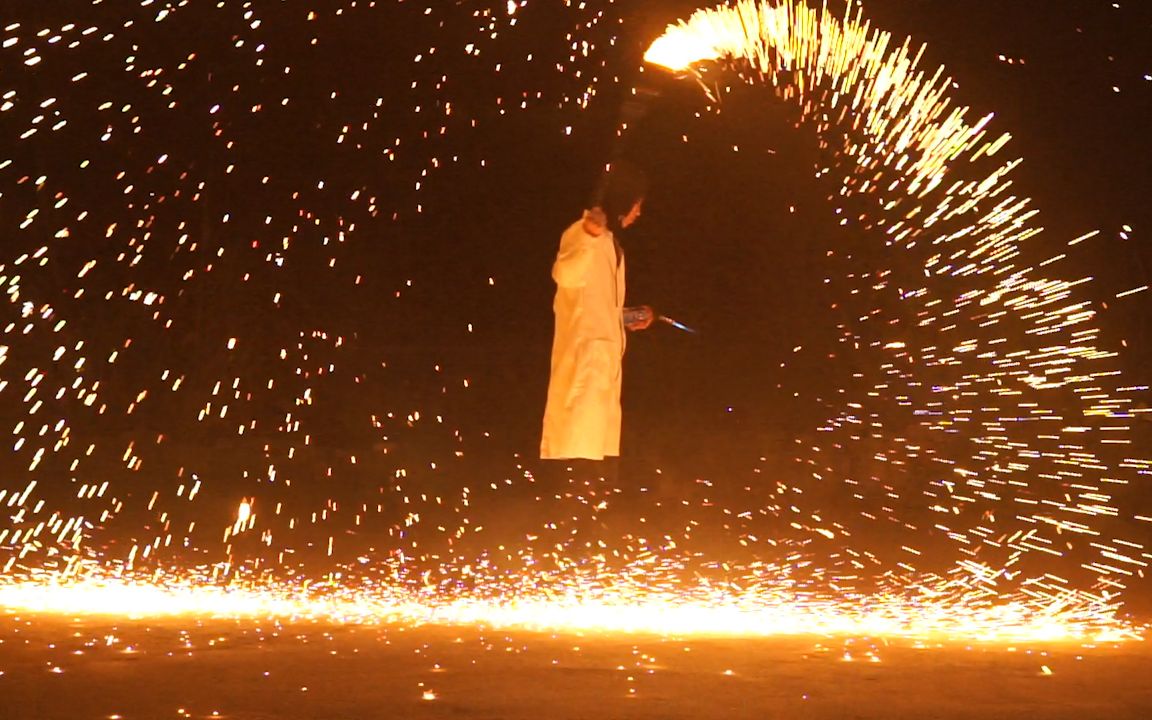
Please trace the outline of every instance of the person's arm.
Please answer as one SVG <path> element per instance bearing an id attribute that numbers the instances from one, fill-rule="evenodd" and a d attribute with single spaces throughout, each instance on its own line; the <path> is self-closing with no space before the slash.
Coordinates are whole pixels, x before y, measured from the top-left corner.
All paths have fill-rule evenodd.
<path id="1" fill-rule="evenodd" d="M 564 287 L 578 287 L 585 284 L 587 272 L 591 265 L 594 255 L 593 239 L 604 233 L 604 225 L 600 222 L 603 218 L 603 213 L 595 209 L 585 213 L 582 225 L 583 232 L 568 231 L 562 239 L 560 250 L 552 269 L 552 276 L 557 285 Z"/>

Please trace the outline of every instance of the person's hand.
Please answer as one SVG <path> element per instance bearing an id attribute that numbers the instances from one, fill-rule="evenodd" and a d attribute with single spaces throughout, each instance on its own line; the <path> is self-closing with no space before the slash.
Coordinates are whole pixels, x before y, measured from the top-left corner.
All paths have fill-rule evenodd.
<path id="1" fill-rule="evenodd" d="M 583 226 L 584 230 L 589 234 L 595 236 L 599 236 L 604 233 L 607 228 L 607 218 L 601 207 L 593 207 L 585 212 Z"/>
<path id="2" fill-rule="evenodd" d="M 625 328 L 631 331 L 638 331 L 648 329 L 655 319 L 655 311 L 649 306 L 645 305 L 625 308 Z"/>

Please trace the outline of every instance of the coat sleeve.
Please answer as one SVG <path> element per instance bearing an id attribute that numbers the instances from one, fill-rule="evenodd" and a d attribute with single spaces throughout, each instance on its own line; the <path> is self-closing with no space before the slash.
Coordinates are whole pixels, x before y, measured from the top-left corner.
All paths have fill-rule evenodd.
<path id="1" fill-rule="evenodd" d="M 585 285 L 588 271 L 591 266 L 594 256 L 593 238 L 577 227 L 570 230 L 562 237 L 560 249 L 552 269 L 552 276 L 557 285 L 563 287 L 580 287 Z"/>

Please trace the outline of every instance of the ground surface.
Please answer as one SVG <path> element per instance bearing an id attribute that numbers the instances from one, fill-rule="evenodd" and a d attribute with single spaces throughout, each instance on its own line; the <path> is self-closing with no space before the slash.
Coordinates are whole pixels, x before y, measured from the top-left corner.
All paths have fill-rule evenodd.
<path id="1" fill-rule="evenodd" d="M 348 719 L 371 718 L 757 718 L 993 718 L 1142 719 L 1152 716 L 1152 648 L 1142 642 L 1092 647 L 943 645 L 804 637 L 761 640 L 558 635 L 470 628 L 336 626 L 302 622 L 171 619 L 161 620 L 69 619 L 0 613 L 0 718 L 141 718 Z"/>

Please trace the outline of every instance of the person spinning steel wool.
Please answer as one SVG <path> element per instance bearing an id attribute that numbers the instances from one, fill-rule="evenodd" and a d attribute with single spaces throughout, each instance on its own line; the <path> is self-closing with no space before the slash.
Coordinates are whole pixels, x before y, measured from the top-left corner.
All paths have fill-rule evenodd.
<path id="1" fill-rule="evenodd" d="M 543 421 L 541 459 L 599 460 L 620 455 L 622 362 L 626 344 L 625 331 L 644 330 L 652 324 L 655 315 L 649 307 L 625 308 L 625 258 L 617 235 L 640 217 L 647 186 L 645 175 L 636 167 L 616 161 L 602 178 L 594 206 L 564 232 L 551 273 L 557 287 L 553 305 L 555 325 L 547 401 Z"/>

